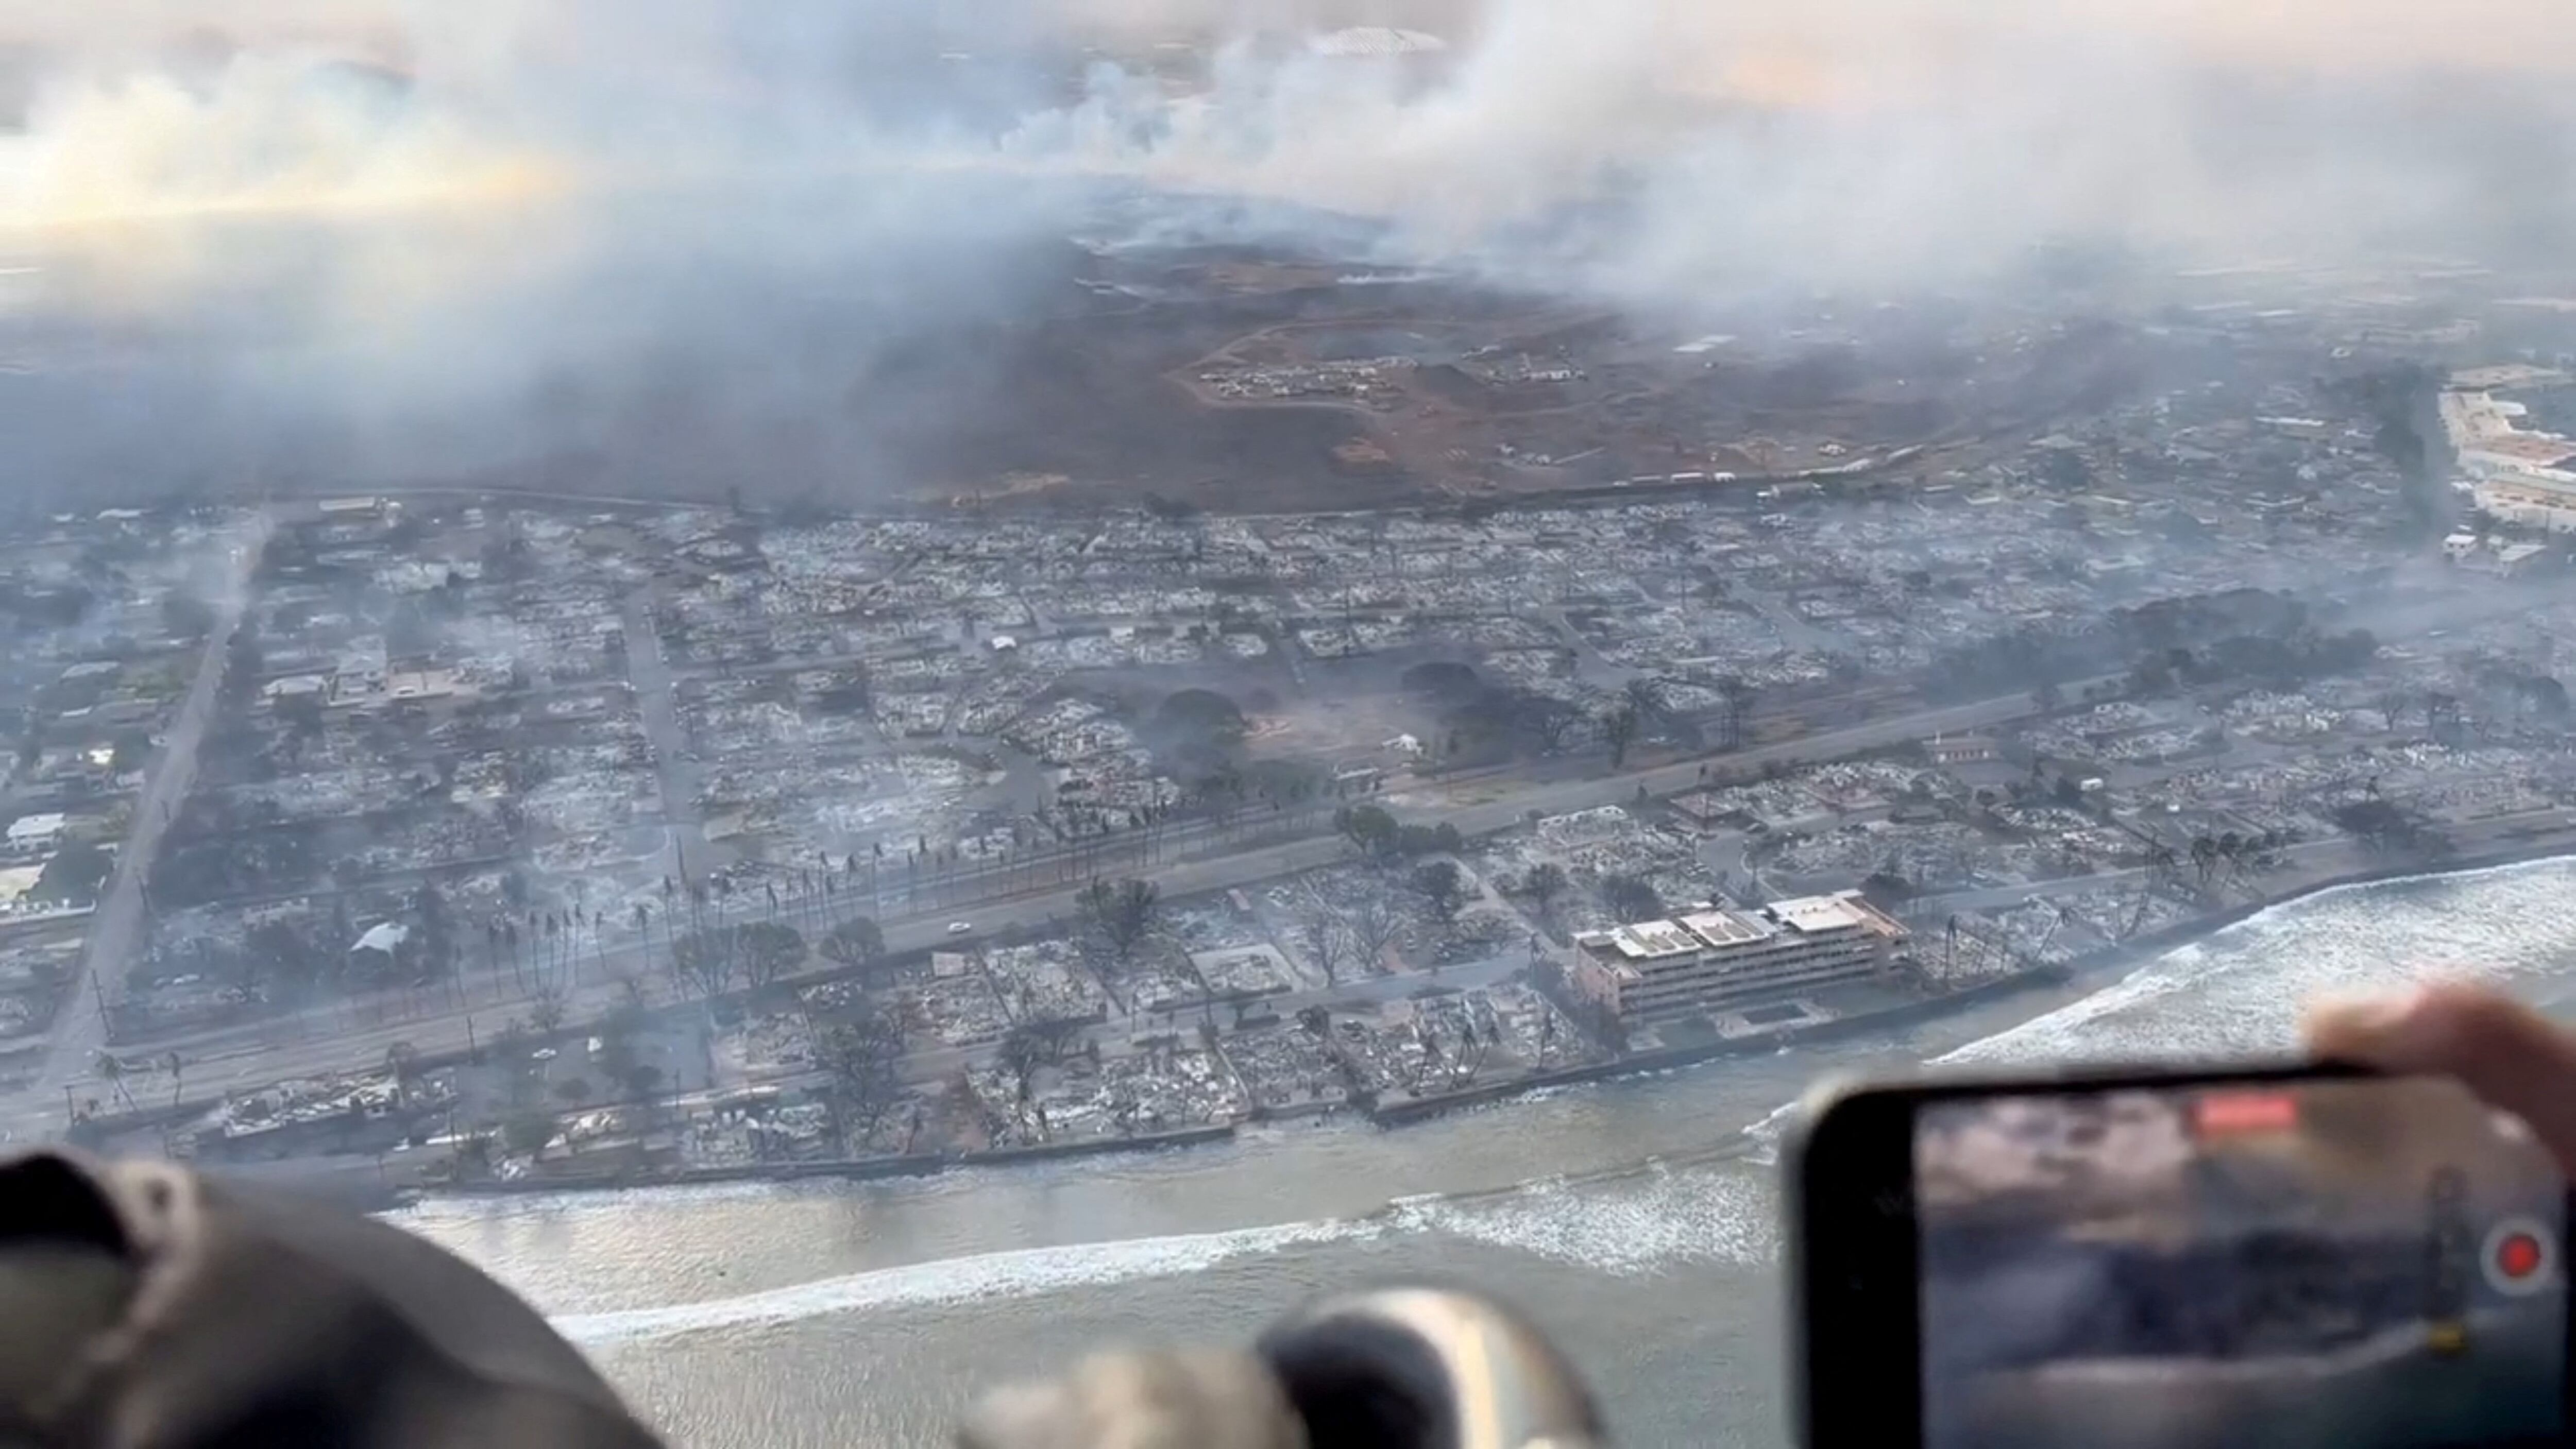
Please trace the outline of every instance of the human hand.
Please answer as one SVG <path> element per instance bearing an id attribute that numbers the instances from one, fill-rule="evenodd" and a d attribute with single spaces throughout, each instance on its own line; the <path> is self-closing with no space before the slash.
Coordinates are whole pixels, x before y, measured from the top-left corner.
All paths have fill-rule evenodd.
<path id="1" fill-rule="evenodd" d="M 2448 1075 L 2460 1081 L 2485 1102 L 2518 1115 L 2556 1156 L 2564 1172 L 2576 1179 L 2576 1034 L 2494 988 L 2459 982 L 2429 984 L 2393 995 L 2322 1002 L 2310 1011 L 2304 1031 L 2314 1055 L 2391 1072 Z"/>

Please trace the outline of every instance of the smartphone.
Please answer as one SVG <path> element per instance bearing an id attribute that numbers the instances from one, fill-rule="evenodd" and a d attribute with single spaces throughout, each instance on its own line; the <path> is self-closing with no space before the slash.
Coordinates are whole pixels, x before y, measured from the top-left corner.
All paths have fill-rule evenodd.
<path id="1" fill-rule="evenodd" d="M 2569 1442 L 2567 1181 L 2526 1127 L 2446 1080 L 2301 1065 L 2194 1074 L 2107 1071 L 2006 1079 L 1824 1087 L 1810 1097 L 1787 1154 L 1796 1421 L 1806 1449 L 1917 1445 L 1924 1449 L 2474 1449 Z"/>

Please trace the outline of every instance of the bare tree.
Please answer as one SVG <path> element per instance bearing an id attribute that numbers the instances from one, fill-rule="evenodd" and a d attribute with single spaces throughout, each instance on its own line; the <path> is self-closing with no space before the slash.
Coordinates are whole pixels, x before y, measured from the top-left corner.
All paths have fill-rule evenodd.
<path id="1" fill-rule="evenodd" d="M 837 1110 L 849 1114 L 846 1124 L 862 1142 L 868 1139 L 901 1097 L 904 1041 L 900 1022 L 872 1003 L 848 1021 L 831 1026 L 816 1039 L 816 1062 L 832 1079 Z"/>
<path id="2" fill-rule="evenodd" d="M 1338 986 L 1338 970 L 1349 942 L 1347 933 L 1329 909 L 1317 903 L 1297 918 L 1298 939 L 1326 978 L 1328 985 Z"/>
<path id="3" fill-rule="evenodd" d="M 1352 938 L 1359 949 L 1361 965 L 1373 973 L 1383 971 L 1383 955 L 1400 930 L 1400 918 L 1388 899 L 1372 890 L 1356 902 L 1346 916 Z"/>
<path id="4" fill-rule="evenodd" d="M 694 930 L 671 943 L 669 964 L 675 987 L 710 1002 L 730 986 L 734 967 L 729 934 L 719 928 L 712 930 Z"/>
<path id="5" fill-rule="evenodd" d="M 1750 683 L 1739 677 L 1728 676 L 1719 680 L 1717 686 L 1723 705 L 1723 744 L 1727 750 L 1741 749 L 1745 742 L 1745 724 L 1751 707 L 1756 697 L 1756 691 Z"/>
<path id="6" fill-rule="evenodd" d="M 1604 715 L 1600 724 L 1601 737 L 1610 749 L 1612 769 L 1623 767 L 1628 751 L 1640 733 L 1642 719 L 1633 702 L 1623 698 Z"/>
<path id="7" fill-rule="evenodd" d="M 754 992 L 766 991 L 804 962 L 806 951 L 804 937 L 792 927 L 768 919 L 744 924 L 734 929 L 737 937 L 735 954 L 747 987 Z"/>
<path id="8" fill-rule="evenodd" d="M 1035 1098 L 1034 1087 L 1036 1074 L 1046 1059 L 1046 1046 L 1038 1034 L 1026 1025 L 1012 1029 L 1004 1035 L 997 1050 L 997 1061 L 1014 1081 L 1015 1109 L 1023 1121 Z"/>

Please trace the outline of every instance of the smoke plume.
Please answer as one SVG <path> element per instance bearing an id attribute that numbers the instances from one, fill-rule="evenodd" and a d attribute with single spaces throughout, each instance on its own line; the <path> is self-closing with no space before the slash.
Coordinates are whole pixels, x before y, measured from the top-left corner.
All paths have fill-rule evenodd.
<path id="1" fill-rule="evenodd" d="M 517 468 L 612 493 L 794 485 L 864 497 L 919 456 L 892 444 L 1012 403 L 1006 377 L 979 364 L 999 338 L 1056 305 L 1066 248 L 1105 197 L 1249 198 L 1221 215 L 1289 244 L 1355 225 L 1381 255 L 1667 311 L 1796 287 L 1904 291 L 1997 284 L 2041 242 L 2103 243 L 2163 263 L 2431 250 L 2505 262 L 2553 252 L 2571 232 L 2565 57 L 2576 15 L 2551 0 L 2287 0 L 2259 6 L 2208 0 L 1857 0 L 1712 5 L 1663 0 L 1225 5 L 1213 0 L 763 0 L 92 0 L 0 21 L 0 401 L 29 488 L 193 489 Z M 1439 36 L 1445 48 L 1389 58 L 1320 53 L 1305 41 L 1340 24 L 1397 25 Z"/>

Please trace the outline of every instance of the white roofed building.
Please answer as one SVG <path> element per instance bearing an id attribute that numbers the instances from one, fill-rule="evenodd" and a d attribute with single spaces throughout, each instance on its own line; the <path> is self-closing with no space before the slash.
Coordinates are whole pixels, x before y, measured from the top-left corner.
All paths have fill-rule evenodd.
<path id="1" fill-rule="evenodd" d="M 1578 959 L 1572 978 L 1575 989 L 1631 1023 L 1670 1021 L 1788 997 L 1881 974 L 1907 933 L 1904 927 L 1852 891 L 1775 902 L 1756 911 L 1710 906 L 1672 918 L 1577 935 Z"/>
<path id="2" fill-rule="evenodd" d="M 38 846 L 49 845 L 59 838 L 65 828 L 66 816 L 61 812 L 40 812 L 20 816 L 9 825 L 6 834 L 8 842 L 14 846 Z"/>

